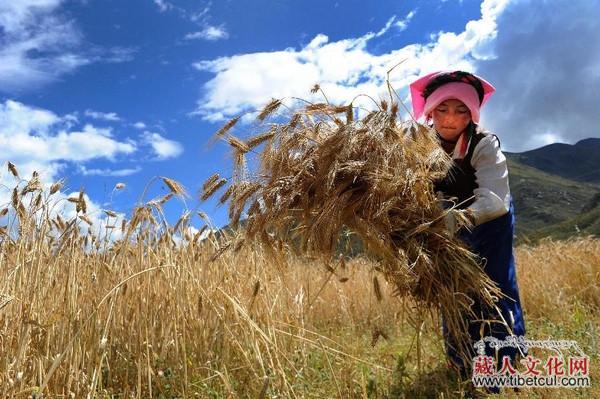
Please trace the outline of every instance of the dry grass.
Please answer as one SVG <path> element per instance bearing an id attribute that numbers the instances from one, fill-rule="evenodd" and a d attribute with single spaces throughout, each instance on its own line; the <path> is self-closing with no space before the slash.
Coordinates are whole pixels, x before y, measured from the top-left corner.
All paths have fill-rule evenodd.
<path id="1" fill-rule="evenodd" d="M 2 237 L 0 257 L 2 289 L 0 395 L 25 397 L 39 391 L 53 395 L 120 394 L 135 392 L 138 397 L 204 392 L 215 385 L 222 394 L 245 392 L 255 397 L 267 385 L 266 392 L 278 392 L 288 397 L 295 397 L 302 389 L 295 385 L 312 351 L 324 354 L 332 361 L 349 360 L 348 366 L 365 363 L 334 342 L 309 329 L 324 320 L 329 329 L 344 325 L 368 326 L 373 317 L 395 320 L 392 310 L 380 308 L 372 299 L 352 297 L 356 284 L 335 282 L 323 285 L 329 278 L 318 265 L 302 268 L 290 265 L 279 271 L 267 266 L 260 252 L 242 248 L 238 253 L 221 257 L 215 262 L 209 261 L 220 245 L 215 239 L 193 240 L 179 249 L 156 228 L 159 217 L 148 205 L 138 207 L 124 232 L 132 241 L 118 242 L 105 252 L 86 252 L 86 236 L 80 233 L 76 219 L 52 223 L 48 220 L 21 226 L 19 238 Z M 353 277 L 358 259 L 337 272 L 347 278 Z M 59 229 L 63 238 L 59 241 L 48 239 Z M 330 307 L 330 298 L 342 306 Z M 367 267 L 360 267 L 361 273 L 366 273 Z"/>
<path id="2" fill-rule="evenodd" d="M 323 354 L 332 362 L 344 360 L 348 371 L 356 364 L 370 364 L 311 328 L 326 320 L 325 326 L 334 330 L 337 326 L 369 324 L 374 317 L 395 319 L 392 309 L 377 309 L 376 301 L 352 296 L 355 284 L 336 281 L 351 278 L 362 261 L 356 259 L 336 272 L 339 276 L 332 280 L 319 263 L 300 268 L 282 258 L 279 270 L 267 265 L 260 251 L 242 247 L 211 262 L 229 243 L 216 240 L 214 236 L 201 240 L 188 234 L 176 235 L 190 221 L 188 212 L 171 229 L 162 218 L 160 206 L 166 199 L 152 200 L 135 208 L 130 220 L 121 225 L 124 239 L 105 244 L 85 226 L 92 221 L 85 213 L 82 193 L 70 201 L 77 212 L 77 217 L 65 221 L 60 215 L 50 219 L 49 211 L 53 203 L 52 196 L 38 188 L 23 195 L 16 193 L 0 243 L 1 309 L 0 314 L 0 396 L 25 397 L 42 392 L 50 396 L 116 395 L 141 397 L 190 395 L 194 392 L 207 393 L 214 389 L 224 395 L 275 393 L 294 398 L 302 389 L 297 384 L 312 352 Z M 186 193 L 183 187 L 173 180 L 162 178 L 174 195 Z M 332 309 L 327 298 L 344 302 Z M 30 199 L 42 194 L 44 201 L 36 205 Z M 369 267 L 360 267 L 360 273 L 370 273 Z M 373 364 L 374 368 L 384 370 L 386 366 Z M 174 239 L 184 240 L 177 246 Z M 116 215 L 107 209 L 106 215 Z"/>
<path id="3" fill-rule="evenodd" d="M 528 311 L 528 316 L 532 321 L 559 324 L 572 317 L 572 321 L 578 323 L 583 328 L 587 321 L 599 317 L 600 311 L 600 240 L 589 238 L 565 241 L 544 240 L 534 247 L 524 246 L 519 248 L 519 260 L 524 266 L 519 276 L 521 284 L 528 288 L 522 292 L 523 305 Z"/>

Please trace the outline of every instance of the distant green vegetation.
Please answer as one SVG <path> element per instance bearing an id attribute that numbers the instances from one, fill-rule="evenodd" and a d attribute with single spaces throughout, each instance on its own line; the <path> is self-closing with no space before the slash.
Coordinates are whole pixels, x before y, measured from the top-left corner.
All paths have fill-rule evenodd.
<path id="1" fill-rule="evenodd" d="M 597 156 L 600 152 L 600 138 L 589 138 L 580 141 L 573 145 L 561 143 L 556 143 L 532 150 L 520 153 L 509 153 L 507 154 L 511 159 L 523 164 L 554 175 L 581 182 L 596 183 L 600 183 L 600 157 Z"/>
<path id="2" fill-rule="evenodd" d="M 530 238 L 539 238 L 550 235 L 556 238 L 565 238 L 576 233 L 575 224 L 581 223 L 573 220 L 586 220 L 586 215 L 598 215 L 592 211 L 598 206 L 598 199 L 600 191 L 600 185 L 593 183 L 578 182 L 545 172 L 541 170 L 522 164 L 509 155 L 509 178 L 511 189 L 515 204 L 517 223 L 517 235 L 519 239 Z M 592 234 L 598 234 L 597 228 L 585 229 Z M 578 224 L 578 228 L 582 231 L 582 227 Z"/>
<path id="3" fill-rule="evenodd" d="M 600 208 L 597 208 L 590 211 L 583 213 L 565 221 L 549 226 L 531 234 L 528 238 L 534 241 L 544 237 L 552 237 L 556 239 L 566 239 L 578 235 L 582 236 L 591 235 L 600 236 Z"/>

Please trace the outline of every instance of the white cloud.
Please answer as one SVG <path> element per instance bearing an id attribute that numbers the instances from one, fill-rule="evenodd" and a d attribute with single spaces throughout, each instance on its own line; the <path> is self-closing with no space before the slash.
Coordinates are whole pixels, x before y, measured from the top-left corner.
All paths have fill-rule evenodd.
<path id="1" fill-rule="evenodd" d="M 167 139 L 159 134 L 145 131 L 137 140 L 114 138 L 112 127 L 98 127 L 88 123 L 75 129 L 78 124 L 78 117 L 74 114 L 60 116 L 48 110 L 29 106 L 13 100 L 8 100 L 0 104 L 0 163 L 10 161 L 16 164 L 25 175 L 29 175 L 35 170 L 49 180 L 55 179 L 69 163 L 75 163 L 82 175 L 126 176 L 139 172 L 141 167 L 113 169 L 90 168 L 85 166 L 86 162 L 103 159 L 115 162 L 118 157 L 135 153 L 142 145 L 149 146 L 156 155 L 156 160 L 164 160 L 179 156 L 183 151 L 182 145 L 178 142 Z M 102 120 L 119 121 L 118 115 L 111 113 L 104 113 L 88 110 L 83 114 Z M 137 127 L 141 128 L 143 123 L 138 121 Z"/>
<path id="2" fill-rule="evenodd" d="M 85 125 L 82 129 L 70 130 L 73 124 L 74 115 L 59 116 L 50 111 L 33 107 L 11 100 L 0 103 L 0 146 L 2 150 L 0 154 L 0 164 L 10 160 L 19 167 L 25 175 L 31 174 L 35 169 L 49 180 L 54 179 L 67 162 L 84 162 L 96 159 L 113 159 L 119 155 L 131 154 L 136 151 L 136 144 L 131 141 L 119 141 L 112 136 L 112 130 L 108 128 L 99 128 L 89 124 Z"/>
<path id="3" fill-rule="evenodd" d="M 133 124 L 133 126 L 137 129 L 143 130 L 148 126 L 143 122 L 139 121 Z"/>
<path id="4" fill-rule="evenodd" d="M 5 91 L 16 90 L 47 82 L 90 62 L 87 58 L 75 53 L 74 49 L 79 45 L 82 39 L 81 34 L 72 22 L 58 16 L 56 12 L 61 5 L 62 0 L 22 0 L 18 1 L 0 1 L 0 28 L 3 32 L 3 37 L 0 43 L 0 87 Z"/>
<path id="5" fill-rule="evenodd" d="M 407 29 L 410 22 L 416 13 L 416 10 L 411 10 L 406 16 L 404 19 L 395 22 L 394 25 L 401 31 L 403 31 Z"/>
<path id="6" fill-rule="evenodd" d="M 13 162 L 17 167 L 20 178 L 29 179 L 34 171 L 38 172 L 46 190 L 50 184 L 58 179 L 70 163 L 78 164 L 97 159 L 113 159 L 119 155 L 132 154 L 136 149 L 136 144 L 131 141 L 119 141 L 113 137 L 111 129 L 98 128 L 92 125 L 86 125 L 81 129 L 72 131 L 68 130 L 78 119 L 72 114 L 60 116 L 48 110 L 33 107 L 11 100 L 0 103 L 0 170 L 0 206 L 9 203 L 12 189 L 18 184 L 22 187 L 26 182 L 16 180 L 7 170 L 7 161 Z M 88 210 L 87 215 L 93 222 L 92 231 L 103 236 L 108 235 L 110 240 L 118 239 L 123 235 L 119 228 L 111 229 L 106 225 L 119 225 L 125 215 L 119 214 L 117 218 L 108 218 L 97 204 L 85 195 Z M 74 204 L 64 200 L 77 194 L 66 189 L 55 194 L 50 198 L 53 204 L 51 214 L 53 218 L 58 212 L 67 220 L 76 216 Z M 102 174 L 118 177 L 136 173 L 141 168 L 113 170 L 89 169 L 79 164 L 81 173 L 88 175 Z M 82 222 L 81 227 L 87 232 L 87 225 Z M 28 196 L 25 200 L 25 204 L 32 199 Z"/>
<path id="7" fill-rule="evenodd" d="M 154 0 L 154 2 L 158 7 L 160 12 L 165 12 L 173 8 L 173 5 L 170 3 L 164 0 Z"/>
<path id="8" fill-rule="evenodd" d="M 156 155 L 159 160 L 165 160 L 171 158 L 177 157 L 183 152 L 183 148 L 181 144 L 175 141 L 169 140 L 157 133 L 146 131 L 142 136 L 144 142 L 152 147 Z"/>
<path id="9" fill-rule="evenodd" d="M 203 23 L 209 18 L 210 14 L 209 14 L 211 6 L 211 2 L 209 2 L 203 9 L 190 15 L 189 18 L 192 22 L 196 22 Z"/>
<path id="10" fill-rule="evenodd" d="M 210 10 L 213 3 L 209 0 L 202 9 L 196 12 L 189 12 L 179 7 L 175 7 L 179 13 L 183 18 L 187 19 L 198 26 L 200 29 L 189 33 L 184 36 L 184 40 L 201 40 L 212 41 L 225 40 L 229 38 L 229 33 L 224 24 L 218 25 L 211 23 L 211 19 Z"/>
<path id="11" fill-rule="evenodd" d="M 14 136 L 27 132 L 36 132 L 40 134 L 47 134 L 50 127 L 58 124 L 62 119 L 50 111 L 42 109 L 30 107 L 16 101 L 8 100 L 3 103 L 5 104 L 0 103 L 0 134 L 7 137 Z"/>
<path id="12" fill-rule="evenodd" d="M 223 25 L 217 26 L 208 25 L 200 31 L 189 33 L 185 36 L 185 39 L 190 40 L 201 39 L 211 41 L 215 41 L 229 38 L 229 34 Z"/>
<path id="13" fill-rule="evenodd" d="M 89 169 L 82 165 L 80 165 L 79 169 L 80 173 L 86 176 L 92 176 L 115 177 L 122 177 L 131 175 L 137 173 L 141 171 L 141 167 L 130 168 L 122 169 Z"/>
<path id="14" fill-rule="evenodd" d="M 105 49 L 89 44 L 83 50 L 84 37 L 77 25 L 60 12 L 65 0 L 20 0 L 16 1 L 0 0 L 0 30 L 1 34 L 0 47 L 0 91 L 9 92 L 28 90 L 52 81 L 85 65 L 96 62 L 107 62 L 112 63 L 130 61 L 133 57 L 134 49 L 119 47 Z"/>
<path id="15" fill-rule="evenodd" d="M 508 2 L 507 0 L 485 0 L 481 5 L 482 15 L 480 19 L 468 22 L 462 33 L 440 32 L 433 35 L 429 43 L 413 44 L 382 54 L 372 54 L 367 47 L 369 41 L 384 34 L 398 22 L 393 16 L 379 32 L 370 32 L 360 37 L 330 42 L 326 35 L 319 34 L 308 44 L 300 49 L 287 49 L 269 52 L 243 54 L 196 62 L 194 66 L 199 70 L 212 72 L 215 76 L 204 85 L 205 94 L 199 101 L 195 113 L 210 121 L 219 121 L 249 110 L 258 109 L 271 98 L 299 97 L 310 98 L 308 91 L 315 83 L 319 83 L 331 102 L 346 103 L 359 94 L 367 94 L 374 97 L 387 96 L 385 81 L 387 72 L 395 65 L 403 61 L 391 74 L 391 84 L 399 90 L 406 101 L 406 89 L 409 83 L 422 74 L 441 69 L 454 69 L 475 70 L 477 60 L 493 58 L 490 44 L 496 36 L 496 19 Z M 360 105 L 360 100 L 353 104 L 373 107 L 366 102 Z M 404 20 L 412 18 L 410 13 Z"/>
<path id="16" fill-rule="evenodd" d="M 107 113 L 90 110 L 89 109 L 84 112 L 84 115 L 94 119 L 112 122 L 116 122 L 121 120 L 121 119 L 117 114 L 113 112 Z"/>
<path id="17" fill-rule="evenodd" d="M 223 24 L 217 25 L 210 23 L 211 18 L 210 11 L 212 4 L 209 0 L 204 7 L 198 11 L 192 12 L 165 0 L 154 0 L 154 2 L 158 7 L 159 11 L 163 13 L 168 11 L 172 11 L 180 15 L 180 17 L 190 21 L 198 26 L 201 29 L 184 35 L 184 40 L 202 40 L 211 41 L 224 40 L 229 38 L 229 33 Z"/>
<path id="18" fill-rule="evenodd" d="M 61 130 L 51 135 L 39 135 L 34 132 L 23 132 L 15 136 L 9 137 L 4 135 L 0 136 L 0 144 L 3 149 L 2 157 L 9 159 L 21 159 L 45 161 L 57 161 L 61 160 L 72 161 L 85 161 L 100 158 L 112 159 L 119 154 L 132 154 L 136 149 L 135 144 L 131 142 L 119 142 L 112 137 L 111 129 L 105 128 L 98 128 L 92 125 L 85 125 L 82 130 L 69 132 Z"/>
<path id="19" fill-rule="evenodd" d="M 117 47 L 119 46 L 101 50 L 96 50 L 97 54 L 91 57 L 91 61 L 95 62 L 116 63 L 121 63 L 131 61 L 134 59 L 134 54 L 137 50 L 136 48 L 126 47 Z"/>

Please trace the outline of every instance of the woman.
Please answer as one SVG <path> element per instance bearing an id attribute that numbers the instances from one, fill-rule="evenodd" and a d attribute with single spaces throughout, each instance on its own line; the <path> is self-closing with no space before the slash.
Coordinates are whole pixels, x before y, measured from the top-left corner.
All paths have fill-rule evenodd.
<path id="1" fill-rule="evenodd" d="M 422 116 L 432 124 L 445 151 L 453 157 L 453 166 L 445 179 L 437 183 L 435 189 L 443 194 L 446 199 L 454 197 L 459 212 L 463 213 L 475 225 L 471 231 L 464 229 L 457 232 L 459 238 L 465 241 L 481 259 L 485 271 L 496 283 L 505 295 L 496 305 L 501 310 L 501 316 L 496 309 L 483 309 L 477 302 L 473 306 L 477 319 L 469 319 L 469 331 L 473 344 L 488 335 L 501 341 L 509 335 L 524 336 L 525 329 L 517 282 L 513 252 L 514 212 L 509 186 L 506 159 L 500 149 L 500 143 L 496 136 L 478 126 L 481 108 L 496 89 L 482 78 L 467 72 L 455 71 L 432 73 L 421 78 L 410 85 L 415 120 Z M 465 378 L 470 371 L 472 358 L 477 354 L 473 350 L 471 359 L 462 359 L 457 352 L 444 324 L 444 333 L 447 355 Z M 517 352 L 516 348 L 504 348 L 497 354 L 487 345 L 485 353 L 489 356 L 498 355 L 498 364 L 502 366 L 502 357 L 509 356 L 513 367 Z M 449 222 L 449 228 L 457 224 Z M 481 322 L 490 319 L 491 323 Z"/>

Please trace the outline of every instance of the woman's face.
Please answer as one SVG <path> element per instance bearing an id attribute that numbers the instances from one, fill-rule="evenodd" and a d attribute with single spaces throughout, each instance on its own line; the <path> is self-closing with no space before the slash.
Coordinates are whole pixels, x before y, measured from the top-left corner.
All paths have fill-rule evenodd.
<path id="1" fill-rule="evenodd" d="M 468 126 L 471 120 L 471 115 L 469 109 L 461 101 L 454 99 L 450 99 L 442 102 L 432 111 L 432 116 L 434 127 L 443 139 L 452 141 L 457 140 L 460 135 Z"/>

